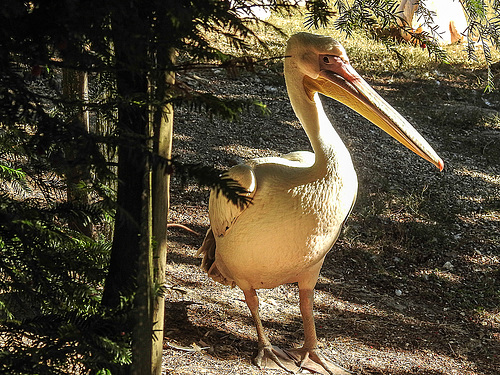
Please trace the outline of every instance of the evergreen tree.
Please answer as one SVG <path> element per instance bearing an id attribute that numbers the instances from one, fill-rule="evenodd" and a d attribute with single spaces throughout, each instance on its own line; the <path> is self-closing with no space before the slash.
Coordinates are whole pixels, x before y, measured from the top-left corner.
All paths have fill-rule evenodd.
<path id="1" fill-rule="evenodd" d="M 247 48 L 246 37 L 255 35 L 227 1 L 200 1 L 187 3 L 175 1 L 133 2 L 74 2 L 41 0 L 23 4 L 9 0 L 1 11 L 0 46 L 0 107 L 2 184 L 1 207 L 0 309 L 2 321 L 2 371 L 8 373 L 71 373 L 84 369 L 142 373 L 152 362 L 138 360 L 152 355 L 151 343 L 154 302 L 161 300 L 162 282 L 153 283 L 152 276 L 162 274 L 159 264 L 152 270 L 152 198 L 162 208 L 156 216 L 155 243 L 161 243 L 164 250 L 156 259 L 165 259 L 165 239 L 166 219 L 166 171 L 172 168 L 167 161 L 171 123 L 172 103 L 181 103 L 225 117 L 235 117 L 248 103 L 218 98 L 176 88 L 172 79 L 175 72 L 193 61 L 231 64 L 233 57 L 211 47 L 207 33 L 222 33 L 240 50 Z M 91 87 L 89 99 L 66 92 L 61 76 L 67 71 L 90 75 Z M 114 231 L 112 243 L 101 235 L 96 241 L 73 229 L 75 222 L 105 227 L 109 217 L 113 217 Z M 176 166 L 179 171 L 201 176 L 212 186 L 231 186 L 228 182 L 217 182 L 218 173 L 205 168 Z M 80 190 L 91 199 L 88 203 L 68 198 L 67 187 L 71 183 L 72 195 Z M 173 59 L 173 50 L 183 50 L 183 61 L 176 65 Z M 91 111 L 90 128 L 82 123 L 82 111 Z M 161 340 L 156 350 L 156 373 L 161 363 Z M 224 189 L 238 201 L 237 188 Z M 130 341 L 135 360 L 130 370 L 126 365 L 132 363 Z M 157 187 L 153 194 L 151 180 Z"/>
<path id="2" fill-rule="evenodd" d="M 207 0 L 95 1 L 36 0 L 27 2 L 5 0 L 0 11 L 0 239 L 0 372 L 14 374 L 115 373 L 160 373 L 164 274 L 166 251 L 166 217 L 168 210 L 168 173 L 175 167 L 176 173 L 197 177 L 203 184 L 220 189 L 237 204 L 247 204 L 232 181 L 218 179 L 218 172 L 206 166 L 180 165 L 171 160 L 172 107 L 184 104 L 193 110 L 233 119 L 252 106 L 264 109 L 262 104 L 217 97 L 175 84 L 175 73 L 207 63 L 233 70 L 251 65 L 250 51 L 259 40 L 254 25 L 273 26 L 253 16 L 254 5 L 260 5 L 285 14 L 295 6 L 293 1 Z M 344 1 L 308 0 L 304 22 L 311 27 L 321 27 L 330 23 L 349 34 L 356 29 L 367 30 L 372 38 L 385 38 L 376 30 L 388 26 L 397 26 L 394 1 L 372 0 Z M 471 35 L 477 34 L 489 65 L 489 48 L 498 48 L 498 1 L 467 0 L 463 2 L 469 16 Z M 89 97 L 64 92 L 63 71 L 89 76 Z M 219 49 L 211 43 L 213 34 L 226 39 L 234 54 Z M 414 37 L 434 46 L 425 34 Z M 83 113 L 90 113 L 89 125 L 85 124 Z M 436 45 L 429 52 L 440 55 Z M 475 57 L 475 49 L 470 48 L 471 59 Z"/>

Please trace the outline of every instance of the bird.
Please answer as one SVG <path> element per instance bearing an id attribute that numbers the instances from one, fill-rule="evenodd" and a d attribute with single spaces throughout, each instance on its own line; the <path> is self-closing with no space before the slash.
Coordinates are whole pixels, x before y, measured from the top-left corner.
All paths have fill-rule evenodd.
<path id="1" fill-rule="evenodd" d="M 332 37 L 302 32 L 291 36 L 287 43 L 284 61 L 285 82 L 292 107 L 310 141 L 313 152 L 297 151 L 278 157 L 256 158 L 230 168 L 222 177 L 234 180 L 241 186 L 250 203 L 246 205 L 237 205 L 215 190 L 210 193 L 209 204 L 210 225 L 197 255 L 203 255 L 202 266 L 211 278 L 225 285 L 242 289 L 257 331 L 258 350 L 253 362 L 257 367 L 275 366 L 291 372 L 290 365 L 324 374 L 347 374 L 348 372 L 320 353 L 313 315 L 314 290 L 325 257 L 336 241 L 356 199 L 358 182 L 350 154 L 326 115 L 318 93 L 333 98 L 354 110 L 385 131 L 408 148 L 442 170 L 445 164 L 424 138 L 359 75 L 351 65 L 343 46 Z M 298 283 L 300 308 L 304 330 L 304 342 L 301 348 L 284 350 L 272 345 L 265 332 L 259 313 L 259 300 L 256 290 L 269 289 L 288 283 Z"/>
<path id="2" fill-rule="evenodd" d="M 415 14 L 420 6 L 428 10 L 432 15 L 432 26 L 436 27 L 437 36 L 436 41 L 440 44 L 451 44 L 460 43 L 464 41 L 468 26 L 462 3 L 458 0 L 402 0 L 398 7 L 397 12 L 400 18 L 397 21 L 401 27 L 409 27 L 418 32 L 426 31 L 432 37 L 435 33 L 423 21 L 423 17 L 417 18 Z M 411 41 L 411 35 L 401 29 L 401 36 L 406 40 Z"/>

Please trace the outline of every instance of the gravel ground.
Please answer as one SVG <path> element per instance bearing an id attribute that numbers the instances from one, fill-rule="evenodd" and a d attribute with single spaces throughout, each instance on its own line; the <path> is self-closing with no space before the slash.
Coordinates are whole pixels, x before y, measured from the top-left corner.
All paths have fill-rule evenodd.
<path id="1" fill-rule="evenodd" d="M 333 123 L 351 152 L 360 181 L 359 198 L 342 236 L 327 257 L 317 286 L 315 312 L 318 334 L 323 353 L 356 374 L 500 374 L 500 266 L 500 145 L 499 94 L 485 95 L 474 86 L 474 72 L 454 73 L 436 70 L 426 79 L 414 80 L 410 73 L 372 77 L 366 79 L 422 133 L 445 161 L 445 172 L 440 172 L 380 132 L 377 128 L 333 100 L 325 99 L 324 103 Z M 256 349 L 256 334 L 241 291 L 216 284 L 201 271 L 196 252 L 204 238 L 173 226 L 170 231 L 170 246 L 167 271 L 170 287 L 167 300 L 164 364 L 164 374 L 277 374 L 277 370 L 259 370 L 250 363 Z M 244 159 L 310 149 L 309 143 L 290 106 L 279 67 L 270 66 L 259 69 L 257 73 L 229 77 L 222 71 L 189 72 L 177 79 L 195 88 L 220 95 L 262 100 L 272 112 L 268 118 L 253 111 L 243 114 L 241 121 L 231 123 L 183 109 L 177 109 L 174 140 L 175 154 L 182 160 L 226 169 Z M 286 348 L 300 346 L 303 335 L 296 285 L 285 285 L 275 289 L 260 291 L 262 320 L 273 344 Z M 208 227 L 208 190 L 189 184 L 182 186 L 174 176 L 170 220 L 203 234 Z"/>

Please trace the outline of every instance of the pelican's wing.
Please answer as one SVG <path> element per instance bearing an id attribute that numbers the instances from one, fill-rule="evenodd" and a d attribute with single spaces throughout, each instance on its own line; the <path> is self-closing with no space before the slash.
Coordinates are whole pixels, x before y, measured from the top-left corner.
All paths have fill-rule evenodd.
<path id="1" fill-rule="evenodd" d="M 218 192 L 212 191 L 210 196 L 209 205 L 209 217 L 213 234 L 216 238 L 223 236 L 226 232 L 230 230 L 233 225 L 241 214 L 248 206 L 241 207 L 234 204 L 224 196 Z M 239 183 L 239 185 L 245 189 L 249 198 L 253 198 L 257 188 L 255 174 L 252 167 L 244 164 L 240 164 L 233 167 L 224 174 L 224 177 L 227 177 Z"/>
<path id="2" fill-rule="evenodd" d="M 411 28 L 414 16 L 420 2 L 414 0 L 402 0 L 397 10 L 396 14 L 399 18 L 396 20 L 400 26 L 410 26 Z"/>
<path id="3" fill-rule="evenodd" d="M 298 168 L 311 167 L 315 161 L 315 157 L 314 153 L 306 151 L 296 151 L 277 157 L 264 157 L 252 159 L 247 161 L 247 165 L 252 166 L 250 167 L 254 168 L 259 165 L 264 164 L 276 164 L 285 166 L 290 167 Z"/>
<path id="4" fill-rule="evenodd" d="M 309 167 L 313 165 L 315 161 L 315 157 L 314 153 L 306 151 L 296 151 L 283 155 L 282 158 L 283 158 L 293 162 L 297 162 L 302 167 Z"/>

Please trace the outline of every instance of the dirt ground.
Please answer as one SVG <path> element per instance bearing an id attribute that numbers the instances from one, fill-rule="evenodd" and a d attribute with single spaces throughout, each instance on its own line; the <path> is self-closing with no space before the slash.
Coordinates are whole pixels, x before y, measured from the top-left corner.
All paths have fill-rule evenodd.
<path id="1" fill-rule="evenodd" d="M 317 284 L 315 299 L 315 316 L 322 353 L 356 374 L 454 374 L 487 375 L 500 374 L 500 151 L 500 93 L 484 94 L 476 79 L 481 73 L 449 66 L 438 66 L 424 79 L 415 77 L 408 71 L 364 78 L 419 130 L 445 161 L 445 171 L 441 172 L 394 141 L 368 122 L 333 100 L 325 99 L 324 104 L 332 122 L 351 152 L 360 182 L 358 201 L 341 237 L 327 257 Z M 164 374 L 278 374 L 278 370 L 260 370 L 250 363 L 256 349 L 256 333 L 241 291 L 217 284 L 202 272 L 196 252 L 204 237 L 173 227 L 170 231 L 170 245 L 167 270 L 169 282 L 164 353 Z M 189 72 L 177 78 L 193 87 L 220 95 L 234 95 L 238 98 L 262 100 L 272 112 L 267 118 L 254 111 L 242 115 L 241 121 L 232 123 L 179 109 L 176 115 L 174 146 L 180 160 L 227 168 L 245 159 L 310 149 L 309 143 L 289 104 L 280 66 L 260 67 L 255 75 L 246 73 L 232 79 L 222 71 Z M 259 291 L 262 320 L 273 344 L 286 348 L 300 346 L 303 335 L 296 285 L 285 285 L 275 289 Z M 203 235 L 208 227 L 208 191 L 188 183 L 182 187 L 174 175 L 170 222 L 185 225 Z"/>

